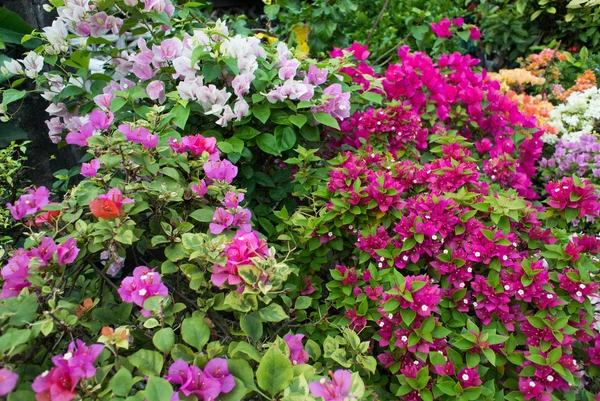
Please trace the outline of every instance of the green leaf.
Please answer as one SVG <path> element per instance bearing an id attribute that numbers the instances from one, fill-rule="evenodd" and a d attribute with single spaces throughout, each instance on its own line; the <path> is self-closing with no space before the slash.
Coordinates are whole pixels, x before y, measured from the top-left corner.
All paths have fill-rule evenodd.
<path id="1" fill-rule="evenodd" d="M 138 369 L 142 375 L 153 376 L 159 376 L 162 370 L 163 364 L 163 358 L 161 354 L 155 351 L 153 351 L 142 349 L 131 355 L 127 358 L 132 365 L 138 368 Z"/>
<path id="2" fill-rule="evenodd" d="M 260 363 L 256 372 L 257 380 L 259 387 L 273 396 L 274 396 L 289 386 L 293 379 L 293 367 L 288 357 L 280 350 L 273 345 L 265 354 L 261 359 Z"/>
<path id="3" fill-rule="evenodd" d="M 360 96 L 365 99 L 371 102 L 373 102 L 377 104 L 381 104 L 383 100 L 383 96 L 377 93 L 373 92 L 363 92 Z"/>
<path id="4" fill-rule="evenodd" d="M 211 222 L 213 219 L 214 214 L 214 210 L 209 208 L 201 208 L 196 210 L 190 214 L 190 217 L 197 221 L 202 222 Z"/>
<path id="5" fill-rule="evenodd" d="M 181 331 L 183 340 L 195 348 L 200 351 L 208 341 L 210 337 L 210 330 L 207 324 L 199 317 L 193 317 L 184 319 Z"/>
<path id="6" fill-rule="evenodd" d="M 184 129 L 190 114 L 190 107 L 185 107 L 181 105 L 177 105 L 171 110 L 170 114 L 173 118 L 173 122 L 179 129 Z"/>
<path id="7" fill-rule="evenodd" d="M 248 126 L 242 126 L 238 128 L 237 128 L 234 133 L 234 137 L 239 138 L 243 140 L 245 140 L 253 138 L 259 135 L 260 131 Z"/>
<path id="8" fill-rule="evenodd" d="M 299 296 L 296 300 L 296 301 L 294 305 L 295 309 L 299 309 L 300 310 L 308 308 L 311 304 L 312 302 L 312 298 L 307 296 Z"/>
<path id="9" fill-rule="evenodd" d="M 268 154 L 275 155 L 279 155 L 280 153 L 277 146 L 275 138 L 272 134 L 264 133 L 258 136 L 256 140 L 257 144 L 261 150 Z"/>
<path id="10" fill-rule="evenodd" d="M 170 383 L 166 380 L 162 378 L 158 377 L 150 377 L 146 386 L 145 392 L 147 401 L 163 401 L 170 400 L 173 394 L 173 389 Z"/>
<path id="11" fill-rule="evenodd" d="M 175 336 L 174 332 L 172 328 L 167 327 L 160 330 L 155 333 L 153 337 L 153 343 L 158 350 L 164 353 L 169 353 L 173 347 L 175 342 Z"/>
<path id="12" fill-rule="evenodd" d="M 328 114 L 326 113 L 320 112 L 314 114 L 315 120 L 320 123 L 327 126 L 340 130 L 339 124 L 335 118 Z"/>
<path id="13" fill-rule="evenodd" d="M 24 90 L 22 90 L 8 89 L 3 92 L 3 95 L 2 104 L 7 105 L 11 103 L 21 99 L 25 96 L 27 92 Z"/>
<path id="14" fill-rule="evenodd" d="M 116 97 L 111 100 L 110 109 L 112 112 L 116 112 L 122 108 L 127 102 L 127 100 L 123 98 L 119 97 Z"/>
<path id="15" fill-rule="evenodd" d="M 241 380 L 246 388 L 251 389 L 255 388 L 254 379 L 254 371 L 248 362 L 248 361 L 241 359 L 228 359 L 228 368 L 230 373 L 235 377 Z"/>
<path id="16" fill-rule="evenodd" d="M 231 57 L 224 57 L 223 59 L 227 65 L 235 75 L 239 75 L 239 71 L 238 64 L 236 59 Z"/>
<path id="17" fill-rule="evenodd" d="M 308 125 L 304 125 L 300 131 L 302 137 L 309 141 L 314 142 L 319 142 L 321 138 L 321 134 L 319 129 L 318 126 Z"/>
<path id="18" fill-rule="evenodd" d="M 19 46 L 24 35 L 33 33 L 34 28 L 29 25 L 17 14 L 5 8 L 0 8 L 0 39 L 7 43 L 18 44 Z"/>
<path id="19" fill-rule="evenodd" d="M 270 116 L 271 112 L 271 111 L 268 105 L 262 104 L 257 105 L 253 106 L 252 110 L 252 114 L 259 120 L 260 120 L 264 125 Z"/>
<path id="20" fill-rule="evenodd" d="M 307 121 L 308 119 L 305 115 L 301 114 L 296 114 L 298 115 L 292 115 L 289 117 L 289 121 L 293 124 L 297 126 L 298 128 L 302 128 Z"/>
<path id="21" fill-rule="evenodd" d="M 275 138 L 276 146 L 280 153 L 293 148 L 296 143 L 297 138 L 293 128 L 288 126 L 277 126 L 275 129 Z"/>
<path id="22" fill-rule="evenodd" d="M 220 66 L 213 62 L 208 61 L 210 62 L 207 62 L 203 63 L 202 70 L 202 75 L 204 76 L 204 80 L 205 84 L 212 82 L 215 79 L 220 75 L 222 70 Z"/>
<path id="23" fill-rule="evenodd" d="M 28 134 L 22 129 L 11 124 L 6 123 L 2 123 L 0 126 L 0 148 L 8 146 L 12 141 L 23 140 L 28 138 Z"/>
<path id="24" fill-rule="evenodd" d="M 262 319 L 268 322 L 279 322 L 285 319 L 288 319 L 289 317 L 280 305 L 275 303 L 273 303 L 268 306 L 260 310 L 259 314 Z"/>
<path id="25" fill-rule="evenodd" d="M 401 309 L 401 314 L 403 321 L 406 325 L 410 327 L 416 316 L 416 312 L 414 310 L 410 309 Z"/>
<path id="26" fill-rule="evenodd" d="M 242 329 L 252 340 L 257 341 L 262 337 L 263 332 L 263 328 L 262 319 L 255 313 L 251 313 L 241 317 L 240 321 L 240 325 Z"/>
<path id="27" fill-rule="evenodd" d="M 114 395 L 123 397 L 127 396 L 130 392 L 133 385 L 132 374 L 125 368 L 120 368 L 116 374 L 112 378 L 109 385 L 112 389 Z"/>

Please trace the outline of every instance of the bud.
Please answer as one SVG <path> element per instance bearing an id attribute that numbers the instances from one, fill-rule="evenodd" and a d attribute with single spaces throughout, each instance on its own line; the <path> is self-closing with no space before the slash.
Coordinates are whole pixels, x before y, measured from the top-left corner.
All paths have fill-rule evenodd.
<path id="1" fill-rule="evenodd" d="M 51 12 L 53 10 L 53 6 L 49 4 L 45 4 L 44 3 L 43 8 L 46 12 Z"/>

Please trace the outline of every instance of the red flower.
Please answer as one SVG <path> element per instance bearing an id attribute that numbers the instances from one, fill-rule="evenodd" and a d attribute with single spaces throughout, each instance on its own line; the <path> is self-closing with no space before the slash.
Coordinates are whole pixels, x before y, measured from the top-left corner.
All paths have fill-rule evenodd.
<path id="1" fill-rule="evenodd" d="M 89 202 L 91 203 L 89 205 L 92 214 L 98 218 L 105 219 L 113 219 L 119 216 L 121 209 L 112 201 L 108 199 L 96 199 Z"/>

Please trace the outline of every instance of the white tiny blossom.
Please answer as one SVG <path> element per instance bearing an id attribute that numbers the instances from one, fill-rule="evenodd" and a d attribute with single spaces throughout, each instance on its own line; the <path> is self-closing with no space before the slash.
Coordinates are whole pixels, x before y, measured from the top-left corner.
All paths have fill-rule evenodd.
<path id="1" fill-rule="evenodd" d="M 63 359 L 65 360 L 69 360 L 73 357 L 72 353 L 68 352 L 64 354 Z"/>
<path id="2" fill-rule="evenodd" d="M 469 380 L 469 376 L 467 374 L 463 374 L 462 376 L 462 380 L 466 381 Z"/>
<path id="3" fill-rule="evenodd" d="M 408 341 L 408 337 L 406 336 L 402 336 L 401 339 L 402 342 L 406 342 Z"/>
<path id="4" fill-rule="evenodd" d="M 554 381 L 554 377 L 551 375 L 549 375 L 546 377 L 547 381 L 552 382 Z"/>
<path id="5" fill-rule="evenodd" d="M 139 290 L 138 294 L 141 296 L 145 296 L 147 292 L 147 290 L 146 289 L 143 289 Z"/>
<path id="6" fill-rule="evenodd" d="M 474 253 L 475 257 L 480 257 L 481 255 L 481 253 L 480 252 L 476 252 Z"/>
<path id="7" fill-rule="evenodd" d="M 473 302 L 473 306 L 475 307 L 479 304 L 477 302 Z"/>

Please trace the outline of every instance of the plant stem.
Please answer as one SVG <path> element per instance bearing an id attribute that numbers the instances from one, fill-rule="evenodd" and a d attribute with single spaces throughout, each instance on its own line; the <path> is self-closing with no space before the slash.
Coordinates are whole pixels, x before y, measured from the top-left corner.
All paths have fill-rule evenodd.
<path id="1" fill-rule="evenodd" d="M 369 34 L 365 42 L 365 45 L 368 45 L 369 42 L 372 37 L 384 14 L 390 2 L 390 0 L 386 0 L 386 1 L 381 10 Z"/>

